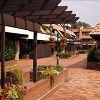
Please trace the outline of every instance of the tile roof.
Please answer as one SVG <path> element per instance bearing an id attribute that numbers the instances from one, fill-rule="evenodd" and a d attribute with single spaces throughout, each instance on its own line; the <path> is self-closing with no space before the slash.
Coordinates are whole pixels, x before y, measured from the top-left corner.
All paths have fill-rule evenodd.
<path id="1" fill-rule="evenodd" d="M 100 23 L 96 25 L 96 26 L 92 31 L 91 33 L 90 31 L 90 36 L 93 35 L 100 35 Z"/>

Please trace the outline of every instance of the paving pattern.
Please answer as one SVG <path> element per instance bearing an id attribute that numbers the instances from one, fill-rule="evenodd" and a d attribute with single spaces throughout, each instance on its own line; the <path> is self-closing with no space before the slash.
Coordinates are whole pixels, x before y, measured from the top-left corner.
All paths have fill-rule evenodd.
<path id="1" fill-rule="evenodd" d="M 100 71 L 86 69 L 87 61 L 86 62 L 87 55 L 85 54 L 81 54 L 81 55 L 67 59 L 61 59 L 59 60 L 60 66 L 61 64 L 64 68 L 68 68 L 68 76 L 70 79 L 67 83 L 65 80 L 65 84 L 62 87 L 49 97 L 48 96 L 47 100 L 100 100 Z M 27 71 L 31 70 L 32 68 L 33 61 L 28 59 L 22 59 L 24 60 L 20 60 L 16 63 L 18 63 L 17 66 L 19 66 L 24 72 Z M 37 64 L 40 65 L 56 65 L 56 57 L 54 56 L 51 57 L 39 59 L 37 60 Z"/>
<path id="2" fill-rule="evenodd" d="M 80 62 L 78 58 L 76 58 L 76 61 L 79 61 L 69 66 L 67 66 L 68 70 L 68 75 L 70 78 L 71 79 L 62 86 L 62 87 L 49 97 L 48 98 L 47 100 L 100 100 L 100 71 L 98 71 L 86 69 L 86 58 L 84 59 L 82 61 L 82 58 L 86 57 L 85 56 L 84 54 L 81 59 Z"/>

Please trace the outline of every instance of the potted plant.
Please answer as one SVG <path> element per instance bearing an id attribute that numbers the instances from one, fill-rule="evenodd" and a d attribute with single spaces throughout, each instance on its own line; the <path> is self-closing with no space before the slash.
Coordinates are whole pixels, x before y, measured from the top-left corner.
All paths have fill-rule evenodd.
<path id="1" fill-rule="evenodd" d="M 60 42 L 66 42 L 67 40 L 67 38 L 66 37 L 62 37 L 60 40 L 62 41 Z"/>
<path id="2" fill-rule="evenodd" d="M 66 47 L 66 43 L 62 43 L 60 44 L 62 48 L 65 48 Z"/>
<path id="3" fill-rule="evenodd" d="M 49 43 L 49 45 L 52 49 L 53 48 L 55 47 L 55 43 Z"/>
<path id="4" fill-rule="evenodd" d="M 48 33 L 50 34 L 50 39 L 49 37 L 50 42 L 54 42 L 55 40 L 54 36 L 53 38 L 54 34 L 53 32 Z"/>
<path id="5" fill-rule="evenodd" d="M 44 78 L 50 78 L 50 83 L 51 87 L 52 87 L 56 79 L 58 72 L 58 71 L 53 68 L 55 67 L 51 65 L 47 67 L 42 73 L 41 77 Z"/>

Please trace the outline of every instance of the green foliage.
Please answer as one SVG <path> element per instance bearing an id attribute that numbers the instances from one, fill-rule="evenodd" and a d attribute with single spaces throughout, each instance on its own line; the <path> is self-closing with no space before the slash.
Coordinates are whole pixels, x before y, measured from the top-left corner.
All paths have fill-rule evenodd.
<path id="1" fill-rule="evenodd" d="M 67 52 L 63 53 L 59 53 L 59 56 L 64 57 L 71 57 L 71 52 Z"/>
<path id="2" fill-rule="evenodd" d="M 96 50 L 94 56 L 94 58 L 96 62 L 100 62 L 100 48 Z"/>
<path id="3" fill-rule="evenodd" d="M 59 65 L 57 65 L 53 68 L 59 72 L 61 72 L 63 69 L 63 67 Z"/>
<path id="4" fill-rule="evenodd" d="M 82 54 L 87 53 L 87 50 L 78 50 L 79 54 Z"/>
<path id="5" fill-rule="evenodd" d="M 47 66 L 45 65 L 41 65 L 37 67 L 37 71 L 41 71 L 45 69 L 46 69 Z"/>
<path id="6" fill-rule="evenodd" d="M 13 70 L 13 74 L 12 81 L 13 84 L 22 84 L 23 82 L 23 73 L 21 69 L 17 67 L 16 66 Z"/>
<path id="7" fill-rule="evenodd" d="M 41 78 L 44 79 L 49 77 L 50 79 L 50 85 L 52 86 L 53 85 L 55 81 L 57 76 L 59 73 L 60 72 L 63 70 L 62 66 L 58 65 L 57 66 L 49 65 L 41 65 L 37 67 L 37 71 L 41 71 L 42 73 L 41 74 Z"/>
<path id="8" fill-rule="evenodd" d="M 5 47 L 5 61 L 12 60 L 14 60 L 15 59 L 16 49 L 15 45 L 9 44 L 11 45 L 7 44 Z M 0 50 L 0 62 L 1 60 L 1 48 Z"/>
<path id="9" fill-rule="evenodd" d="M 55 68 L 51 66 L 50 68 L 47 67 L 42 73 L 41 78 L 42 76 L 42 79 L 49 77 L 50 79 L 50 85 L 52 86 L 54 83 L 56 79 L 57 75 L 57 70 L 53 69 Z"/>
<path id="10" fill-rule="evenodd" d="M 25 89 L 26 91 L 26 86 L 22 87 L 24 86 L 18 84 L 16 85 L 12 84 L 10 87 L 6 87 L 5 85 L 4 89 L 0 89 L 0 94 L 1 96 L 4 95 L 6 99 L 7 100 L 24 100 L 23 96 L 26 92 Z M 25 87 L 25 88 L 24 89 L 24 87 Z"/>
<path id="11" fill-rule="evenodd" d="M 19 97 L 16 89 L 16 85 L 14 85 L 12 84 L 8 91 L 6 93 L 6 99 L 9 100 L 15 100 L 19 99 Z M 7 87 L 6 86 L 6 88 L 7 88 Z"/>
<path id="12" fill-rule="evenodd" d="M 42 24 L 43 25 L 41 25 L 44 31 L 48 30 L 47 29 L 47 27 L 46 26 Z"/>
<path id="13" fill-rule="evenodd" d="M 95 49 L 97 48 L 93 48 L 89 51 L 87 59 L 88 62 L 99 62 L 100 64 L 100 48 Z"/>
<path id="14" fill-rule="evenodd" d="M 79 29 L 81 27 L 87 28 L 91 27 L 89 24 L 81 21 L 77 22 L 75 22 L 72 26 L 72 28 L 77 29 Z"/>
<path id="15" fill-rule="evenodd" d="M 88 62 L 94 62 L 95 61 L 94 56 L 96 48 L 91 48 L 88 54 L 87 59 Z"/>

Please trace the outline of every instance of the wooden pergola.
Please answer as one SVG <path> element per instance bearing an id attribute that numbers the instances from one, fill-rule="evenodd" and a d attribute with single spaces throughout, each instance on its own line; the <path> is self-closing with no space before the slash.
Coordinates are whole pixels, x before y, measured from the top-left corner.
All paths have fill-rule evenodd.
<path id="1" fill-rule="evenodd" d="M 58 6 L 58 4 L 62 1 L 60 0 L 27 0 L 1 0 L 0 3 L 0 23 L 1 41 L 1 74 L 1 85 L 2 89 L 4 87 L 5 79 L 5 46 L 5 26 L 9 26 L 13 27 L 27 30 L 32 31 L 34 32 L 34 36 L 33 45 L 34 49 L 33 50 L 33 72 L 34 76 L 33 78 L 33 82 L 36 82 L 36 77 L 37 71 L 36 73 L 37 61 L 37 32 L 40 32 L 40 24 L 55 24 L 70 23 L 72 24 L 76 22 L 79 18 L 80 17 L 76 17 L 76 14 L 72 14 L 72 11 L 64 11 L 69 7 L 65 6 Z"/>

